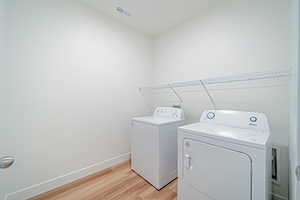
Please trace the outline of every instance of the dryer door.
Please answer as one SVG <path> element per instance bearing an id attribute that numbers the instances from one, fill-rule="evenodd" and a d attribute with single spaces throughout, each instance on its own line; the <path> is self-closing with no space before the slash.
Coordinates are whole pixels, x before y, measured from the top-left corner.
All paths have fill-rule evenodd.
<path id="1" fill-rule="evenodd" d="M 247 155 L 239 152 L 194 140 L 186 139 L 184 141 L 183 168 L 183 193 L 182 195 L 183 199 L 196 200 L 251 200 L 252 182 L 251 174 L 252 168 L 251 158 Z"/>

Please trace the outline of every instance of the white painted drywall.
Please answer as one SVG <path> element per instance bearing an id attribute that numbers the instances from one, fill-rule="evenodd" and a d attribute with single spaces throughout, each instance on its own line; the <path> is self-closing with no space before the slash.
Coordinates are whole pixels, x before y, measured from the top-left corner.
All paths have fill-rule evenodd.
<path id="1" fill-rule="evenodd" d="M 4 1 L 0 0 L 0 92 L 0 101 L 1 113 L 7 112 L 9 110 L 3 110 L 7 108 L 5 105 L 7 104 L 8 100 L 3 97 L 6 97 L 7 89 L 5 83 L 7 80 L 7 69 L 3 69 L 6 64 L 5 45 L 5 31 L 4 33 L 5 28 L 4 11 L 5 13 Z M 0 114 L 0 138 L 1 138 L 1 135 L 7 131 L 7 126 L 4 126 L 7 124 L 6 117 L 5 115 Z M 2 200 L 4 195 L 4 192 L 2 188 L 4 186 L 0 185 L 0 199 Z M 2 157 L 2 151 L 0 151 L 0 157 Z M 0 173 L 2 173 L 1 169 L 0 168 Z M 0 139 L 0 143 L 2 143 L 1 139 Z M 6 92 L 1 92 L 4 91 Z"/>
<path id="2" fill-rule="evenodd" d="M 291 19 L 290 14 L 292 9 L 290 1 L 259 0 L 249 1 L 231 0 L 222 2 L 215 6 L 209 7 L 196 18 L 167 32 L 156 38 L 154 46 L 154 76 L 156 84 L 177 81 L 197 80 L 201 78 L 206 78 L 243 73 L 287 69 L 292 66 L 291 47 Z M 248 84 L 235 84 L 210 88 L 218 109 L 229 109 L 262 112 L 267 114 L 271 126 L 273 143 L 282 146 L 281 157 L 281 186 L 274 186 L 274 192 L 284 197 L 288 196 L 288 153 L 289 117 L 289 80 L 250 82 Z M 203 110 L 212 108 L 201 87 L 181 90 L 177 91 L 182 95 L 184 101 L 183 106 L 189 121 L 198 121 Z M 176 98 L 170 92 L 155 92 L 156 104 L 169 105 L 176 103 Z"/>
<path id="3" fill-rule="evenodd" d="M 2 59 L 0 59 L 2 62 L 5 57 L 4 55 L 3 55 L 5 51 L 4 50 L 4 44 L 5 40 L 4 36 L 5 24 L 4 19 L 5 13 L 4 15 L 5 10 L 4 5 L 4 1 L 0 1 L 0 58 Z"/>
<path id="4" fill-rule="evenodd" d="M 137 93 L 136 87 L 149 84 L 153 74 L 156 83 L 175 81 L 180 81 L 258 71 L 282 69 L 292 66 L 292 52 L 291 22 L 290 18 L 291 8 L 290 1 L 270 0 L 261 1 L 257 0 L 251 1 L 230 0 L 211 5 L 196 18 L 156 38 L 154 44 L 154 57 L 152 57 L 152 43 L 150 39 L 80 4 L 68 0 L 34 1 L 0 0 L 7 5 L 5 20 L 7 24 L 5 30 L 7 46 L 0 44 L 0 51 L 7 53 L 7 64 L 2 58 L 0 71 L 2 92 L 0 118 L 2 122 L 0 134 L 1 140 L 0 153 L 15 156 L 17 162 L 13 167 L 0 174 L 0 200 L 4 193 L 19 191 L 10 196 L 10 200 L 48 188 L 47 181 L 43 187 L 33 185 L 72 172 L 77 176 L 76 170 L 83 169 L 82 175 L 87 174 L 92 167 L 94 171 L 104 160 L 104 166 L 114 163 L 109 159 L 120 160 L 129 150 L 129 124 L 131 116 L 142 114 L 149 111 L 144 97 Z M 287 81 L 267 81 L 258 83 L 240 84 L 210 88 L 219 109 L 231 109 L 246 110 L 266 113 L 270 121 L 274 143 L 283 146 L 281 187 L 274 187 L 274 191 L 280 195 L 287 196 L 287 156 L 289 113 L 289 85 Z M 179 92 L 183 95 L 185 112 L 189 121 L 198 121 L 202 110 L 212 108 L 207 98 L 200 88 L 192 88 Z M 177 102 L 175 98 L 162 93 L 154 94 L 157 104 L 169 105 Z M 64 181 L 52 181 L 51 188 Z M 32 186 L 28 192 L 20 190 Z M 155 69 L 152 75 L 152 61 Z"/>
<path id="5" fill-rule="evenodd" d="M 92 168 L 105 161 L 105 166 L 115 162 L 114 157 L 118 161 L 127 158 L 130 151 L 129 138 L 131 117 L 145 113 L 148 109 L 137 89 L 138 86 L 150 83 L 152 62 L 152 41 L 145 36 L 100 14 L 92 9 L 74 1 L 60 0 L 43 1 L 33 0 L 20 1 L 16 0 L 1 0 L 6 6 L 6 15 L 4 19 L 7 23 L 6 31 L 8 45 L 5 49 L 8 55 L 8 62 L 5 66 L 1 61 L 0 75 L 10 78 L 0 80 L 2 84 L 7 85 L 10 90 L 1 91 L 1 102 L 10 101 L 10 105 L 0 103 L 0 114 L 1 118 L 8 120 L 9 130 L 2 129 L 0 133 L 0 154 L 16 156 L 16 163 L 10 168 L 0 173 L 0 182 L 2 198 L 4 193 L 20 192 L 9 196 L 9 199 L 22 199 L 33 190 L 40 191 L 48 188 L 47 183 L 54 187 L 65 181 L 54 180 L 53 184 L 50 179 L 72 172 L 76 179 L 76 171 L 89 166 Z M 42 182 L 47 185 L 36 186 L 43 189 L 37 189 L 34 185 Z M 22 189 L 32 186 L 27 193 Z"/>
<path id="6" fill-rule="evenodd" d="M 290 157 L 290 196 L 290 200 L 297 200 L 297 195 L 300 196 L 300 188 L 298 192 L 297 190 L 297 184 L 299 188 L 300 184 L 297 181 L 295 174 L 295 169 L 300 160 L 298 156 L 300 156 L 300 152 L 297 152 L 299 148 L 300 141 L 299 133 L 299 91 L 300 87 L 299 80 L 299 72 L 300 74 L 299 66 L 300 68 L 299 61 L 300 57 L 299 53 L 300 43 L 299 20 L 300 16 L 299 9 L 299 0 L 293 0 L 293 8 L 294 8 L 292 13 L 293 27 L 292 34 L 293 32 L 293 37 L 292 45 L 293 51 L 292 53 L 293 57 L 292 62 L 293 60 L 293 74 L 291 84 L 291 106 L 290 110 L 291 126 L 289 147 Z"/>

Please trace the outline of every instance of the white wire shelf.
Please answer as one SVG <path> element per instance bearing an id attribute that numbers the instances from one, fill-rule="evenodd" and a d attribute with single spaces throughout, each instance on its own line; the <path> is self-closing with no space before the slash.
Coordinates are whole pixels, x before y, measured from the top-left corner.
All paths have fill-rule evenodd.
<path id="1" fill-rule="evenodd" d="M 291 75 L 291 70 L 281 70 L 279 71 L 271 71 L 261 72 L 247 73 L 236 75 L 230 76 L 226 76 L 214 78 L 202 79 L 190 81 L 180 82 L 176 82 L 151 86 L 140 87 L 139 89 L 141 90 L 146 89 L 159 89 L 174 88 L 185 87 L 196 86 L 201 85 L 201 81 L 206 85 L 218 84 L 222 84 L 238 82 L 252 81 L 259 80 L 276 79 L 288 77 Z"/>

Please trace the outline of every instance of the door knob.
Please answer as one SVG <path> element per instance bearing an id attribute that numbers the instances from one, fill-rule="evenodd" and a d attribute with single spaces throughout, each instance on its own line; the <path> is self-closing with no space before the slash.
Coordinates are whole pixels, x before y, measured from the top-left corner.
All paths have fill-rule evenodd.
<path id="1" fill-rule="evenodd" d="M 5 169 L 10 167 L 14 162 L 15 161 L 13 157 L 7 156 L 0 158 L 0 169 Z"/>

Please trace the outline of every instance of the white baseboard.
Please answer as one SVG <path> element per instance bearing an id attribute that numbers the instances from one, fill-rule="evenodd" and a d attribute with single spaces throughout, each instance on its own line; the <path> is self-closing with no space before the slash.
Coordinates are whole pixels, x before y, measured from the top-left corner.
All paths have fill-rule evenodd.
<path id="1" fill-rule="evenodd" d="M 49 180 L 30 186 L 19 190 L 8 194 L 5 196 L 5 200 L 16 200 L 27 199 L 31 197 L 35 196 L 48 191 L 54 189 L 58 187 L 74 181 L 97 172 L 113 166 L 126 161 L 130 159 L 130 153 L 126 153 L 98 163 L 94 164 L 78 170 L 73 171 L 69 173 Z"/>

